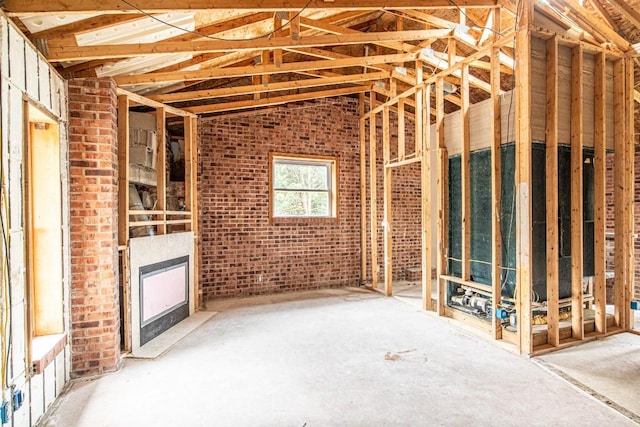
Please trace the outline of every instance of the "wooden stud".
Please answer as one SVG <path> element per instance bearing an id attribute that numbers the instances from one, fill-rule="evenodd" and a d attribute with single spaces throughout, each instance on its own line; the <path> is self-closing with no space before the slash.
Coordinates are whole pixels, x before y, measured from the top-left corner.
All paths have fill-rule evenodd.
<path id="1" fill-rule="evenodd" d="M 547 343 L 555 347 L 560 346 L 559 321 L 559 267 L 558 182 L 558 87 L 558 37 L 551 37 L 546 44 L 547 51 L 546 56 L 546 127 L 545 131 L 546 139 L 545 155 L 546 197 L 546 238 L 547 302 Z"/>
<path id="2" fill-rule="evenodd" d="M 361 284 L 366 283 L 367 269 L 367 237 L 366 202 L 366 181 L 367 177 L 366 166 L 366 121 L 364 117 L 365 109 L 365 98 L 364 94 L 359 94 L 360 138 L 360 202 L 361 216 L 360 220 L 361 224 Z"/>
<path id="3" fill-rule="evenodd" d="M 424 143 L 423 139 L 425 134 L 422 130 L 426 127 L 428 130 L 428 123 L 424 120 L 423 113 L 427 110 L 424 110 L 424 93 L 425 89 L 421 86 L 423 82 L 423 67 L 421 61 L 415 61 L 416 82 L 418 89 L 415 95 L 415 131 L 414 152 L 418 157 L 422 156 Z"/>
<path id="4" fill-rule="evenodd" d="M 462 103 L 461 110 L 460 132 L 462 140 L 461 143 L 462 148 L 461 159 L 461 182 L 462 204 L 461 212 L 462 220 L 462 278 L 469 281 L 471 277 L 471 194 L 470 186 L 471 184 L 470 174 L 470 132 L 469 109 L 469 67 L 465 64 L 462 68 L 462 76 L 460 84 L 460 90 Z"/>
<path id="5" fill-rule="evenodd" d="M 584 327 L 583 280 L 584 276 L 583 265 L 583 208 L 584 204 L 583 189 L 583 53 L 581 45 L 572 48 L 571 61 L 571 259 L 572 295 L 571 299 L 572 321 L 572 338 L 580 340 L 584 339 Z"/>
<path id="6" fill-rule="evenodd" d="M 191 133 L 192 148 L 189 160 L 191 167 L 190 171 L 191 177 L 191 229 L 194 235 L 194 294 L 196 295 L 195 308 L 197 311 L 200 306 L 200 301 L 205 299 L 201 294 L 199 275 L 200 256 L 199 243 L 199 231 L 198 198 L 197 174 L 198 156 L 198 149 L 197 145 L 198 137 L 198 118 L 194 117 L 190 117 L 191 123 L 190 129 Z"/>
<path id="7" fill-rule="evenodd" d="M 195 184 L 193 174 L 192 154 L 193 150 L 194 138 L 193 140 L 194 133 L 192 129 L 193 121 L 190 117 L 183 118 L 184 128 L 184 161 L 185 173 L 184 177 L 185 181 L 185 197 L 184 201 L 185 205 L 185 209 L 192 213 L 195 209 L 195 201 L 193 197 L 193 188 Z M 186 230 L 189 231 L 193 230 L 193 223 L 188 223 Z"/>
<path id="8" fill-rule="evenodd" d="M 607 106 L 606 93 L 606 57 L 604 53 L 595 55 L 594 92 L 595 113 L 594 120 L 594 254 L 595 283 L 594 288 L 595 310 L 595 327 L 597 333 L 606 334 L 606 211 L 606 110 Z"/>
<path id="9" fill-rule="evenodd" d="M 494 309 L 501 305 L 502 295 L 502 281 L 501 268 L 502 262 L 501 210 L 501 191 L 502 176 L 501 153 L 501 100 L 498 90 L 492 90 L 491 102 L 493 106 L 490 110 L 491 118 L 491 133 L 492 137 L 491 146 L 491 183 L 492 203 L 491 207 L 492 229 L 492 299 Z M 500 85 L 500 73 L 499 48 L 493 48 L 491 55 L 491 72 L 490 77 L 492 88 L 498 89 Z M 492 334 L 494 339 L 502 339 L 501 321 L 492 312 Z"/>
<path id="10" fill-rule="evenodd" d="M 300 36 L 300 13 L 292 11 L 293 12 L 289 12 L 290 37 L 295 41 L 299 40 Z"/>
<path id="11" fill-rule="evenodd" d="M 426 310 L 433 311 L 432 302 L 432 280 L 431 276 L 432 264 L 432 235 L 431 196 L 431 136 L 429 122 L 427 113 L 430 109 L 431 85 L 427 85 L 420 93 L 420 97 L 423 101 L 420 108 L 423 114 L 418 114 L 418 109 L 416 112 L 416 118 L 421 117 L 421 128 L 416 130 L 416 138 L 421 141 L 420 154 L 421 152 L 421 229 L 421 269 L 422 291 L 422 307 Z M 418 104 L 418 98 L 416 98 L 416 104 Z"/>
<path id="12" fill-rule="evenodd" d="M 405 98 L 398 99 L 397 109 L 398 107 L 398 133 L 397 138 L 398 150 L 397 148 L 398 158 L 401 162 L 405 157 Z"/>
<path id="13" fill-rule="evenodd" d="M 370 202 L 371 254 L 372 287 L 377 290 L 378 282 L 378 262 L 377 257 L 378 242 L 377 229 L 378 225 L 377 216 L 377 164 L 376 147 L 377 143 L 376 128 L 376 116 L 371 114 L 369 126 L 369 158 L 370 174 L 369 178 L 370 186 Z M 376 105 L 376 92 L 370 92 L 370 110 L 374 109 Z"/>
<path id="14" fill-rule="evenodd" d="M 384 168 L 383 173 L 383 191 L 384 217 L 383 221 L 384 239 L 384 270 L 385 278 L 384 293 L 388 296 L 392 296 L 392 280 L 393 276 L 392 269 L 393 268 L 392 261 L 392 168 Z M 383 164 L 388 164 L 390 160 L 390 138 L 389 107 L 385 106 L 383 110 Z M 404 132 L 404 128 L 400 131 Z"/>
<path id="15" fill-rule="evenodd" d="M 626 197 L 625 196 L 626 221 L 624 245 L 624 250 L 626 258 L 626 268 L 625 275 L 626 279 L 625 298 L 623 305 L 626 311 L 625 316 L 625 329 L 630 330 L 634 328 L 634 311 L 630 309 L 630 304 L 634 296 L 634 270 L 635 265 L 634 252 L 634 220 L 635 174 L 634 170 L 635 156 L 635 138 L 634 134 L 635 120 L 635 108 L 633 95 L 634 85 L 634 63 L 633 58 L 627 57 L 625 61 L 625 109 L 626 116 L 624 117 L 625 133 L 625 179 L 626 183 L 625 187 Z"/>
<path id="16" fill-rule="evenodd" d="M 524 354 L 531 354 L 533 350 L 531 333 L 532 317 L 531 305 L 532 289 L 532 224 L 531 219 L 532 213 L 531 192 L 532 180 L 531 173 L 532 163 L 531 147 L 532 143 L 531 130 L 531 41 L 530 27 L 533 19 L 533 0 L 522 0 L 519 9 L 518 24 L 515 49 L 516 59 L 516 68 L 515 72 L 516 84 L 516 99 L 515 126 L 516 132 L 515 163 L 516 221 L 516 249 L 517 293 L 516 303 L 517 307 L 517 326 L 518 350 Z"/>
<path id="17" fill-rule="evenodd" d="M 129 239 L 129 137 L 129 98 L 125 95 L 119 95 L 118 98 L 118 191 L 118 244 L 122 246 L 127 246 Z"/>
<path id="18" fill-rule="evenodd" d="M 436 136 L 434 143 L 438 151 L 437 177 L 438 185 L 438 240 L 439 244 L 438 249 L 438 264 L 437 268 L 438 282 L 438 315 L 445 315 L 446 281 L 441 277 L 447 273 L 447 260 L 446 256 L 448 249 L 448 157 L 444 139 L 444 78 L 439 76 L 436 80 L 436 122 L 435 124 Z"/>
<path id="19" fill-rule="evenodd" d="M 626 323 L 625 316 L 629 308 L 624 306 L 627 285 L 626 268 L 627 257 L 625 253 L 625 234 L 627 226 L 626 214 L 625 191 L 626 184 L 625 171 L 626 162 L 625 157 L 626 146 L 625 133 L 626 124 L 624 119 L 616 119 L 614 123 L 614 222 L 615 243 L 614 254 L 615 259 L 614 270 L 614 303 L 615 307 L 614 314 L 616 326 L 624 328 Z M 614 62 L 614 95 L 614 118 L 625 118 L 625 87 L 624 60 L 620 59 Z"/>
<path id="20" fill-rule="evenodd" d="M 278 13 L 275 13 L 273 20 L 273 37 L 282 37 L 283 32 L 282 29 L 282 18 L 279 17 Z M 278 68 L 282 65 L 283 61 L 283 53 L 282 49 L 274 49 L 273 60 L 274 65 Z"/>
<path id="21" fill-rule="evenodd" d="M 156 131 L 158 146 L 156 166 L 157 176 L 157 207 L 159 210 L 166 211 L 166 128 L 165 126 L 166 116 L 164 108 L 158 108 L 156 111 Z M 166 234 L 167 230 L 166 225 L 166 215 L 162 214 L 163 224 L 157 226 L 157 234 Z"/>

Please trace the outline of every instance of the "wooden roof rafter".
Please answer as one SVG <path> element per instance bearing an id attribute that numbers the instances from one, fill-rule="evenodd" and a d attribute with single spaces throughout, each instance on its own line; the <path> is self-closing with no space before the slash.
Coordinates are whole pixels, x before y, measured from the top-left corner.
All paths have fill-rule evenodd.
<path id="1" fill-rule="evenodd" d="M 274 11 L 298 11 L 304 8 L 315 9 L 374 10 L 389 7 L 389 0 L 245 0 L 241 1 L 233 0 L 219 0 L 215 2 L 208 0 L 192 0 L 182 3 L 177 8 L 174 0 L 147 0 L 144 4 L 144 10 L 149 13 L 160 13 L 176 11 L 193 11 L 217 9 L 221 10 Z M 56 13 L 134 13 L 139 12 L 124 1 L 117 0 L 6 0 L 4 8 L 10 16 L 29 16 Z M 394 0 L 394 9 L 427 7 L 432 8 L 451 8 L 451 0 L 428 0 L 428 3 L 416 0 Z M 456 0 L 456 4 L 460 7 L 498 7 L 498 0 Z"/>

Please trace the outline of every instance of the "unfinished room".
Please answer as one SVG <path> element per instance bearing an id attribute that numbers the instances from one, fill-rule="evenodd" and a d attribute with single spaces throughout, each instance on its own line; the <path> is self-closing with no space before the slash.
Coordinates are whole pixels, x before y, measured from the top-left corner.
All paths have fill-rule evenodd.
<path id="1" fill-rule="evenodd" d="M 640 164 L 640 0 L 188 0 L 0 0 L 0 220 L 2 240 L 0 425 L 13 427 L 206 426 L 539 425 L 631 426 L 640 424 L 640 273 L 636 256 L 640 201 L 634 168 Z"/>

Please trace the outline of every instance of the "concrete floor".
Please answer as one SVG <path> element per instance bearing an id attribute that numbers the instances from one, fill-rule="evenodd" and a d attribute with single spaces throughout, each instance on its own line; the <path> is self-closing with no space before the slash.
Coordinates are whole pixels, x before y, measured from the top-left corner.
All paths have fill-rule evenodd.
<path id="1" fill-rule="evenodd" d="M 98 379 L 74 382 L 44 424 L 48 427 L 209 426 L 450 426 L 539 425 L 626 426 L 635 425 L 632 421 L 530 360 L 520 357 L 400 300 L 358 289 L 342 289 L 223 302 L 209 305 L 208 309 L 220 312 L 157 360 L 127 360 L 122 371 Z"/>

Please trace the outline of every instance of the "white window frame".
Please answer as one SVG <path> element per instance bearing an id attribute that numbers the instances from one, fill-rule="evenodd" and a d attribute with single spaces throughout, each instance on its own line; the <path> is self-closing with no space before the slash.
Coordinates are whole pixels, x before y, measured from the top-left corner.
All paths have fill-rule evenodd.
<path id="1" fill-rule="evenodd" d="M 269 205 L 271 219 L 299 219 L 303 218 L 314 219 L 337 219 L 338 215 L 338 157 L 276 153 L 270 153 L 269 166 L 269 177 L 270 199 Z M 293 215 L 276 215 L 275 210 L 275 194 L 282 191 L 308 191 L 317 192 L 326 191 L 328 194 L 328 215 L 321 216 Z M 325 190 L 307 189 L 295 189 L 275 188 L 275 168 L 277 164 L 309 165 L 318 166 L 325 166 L 327 169 L 327 178 L 328 188 Z"/>

